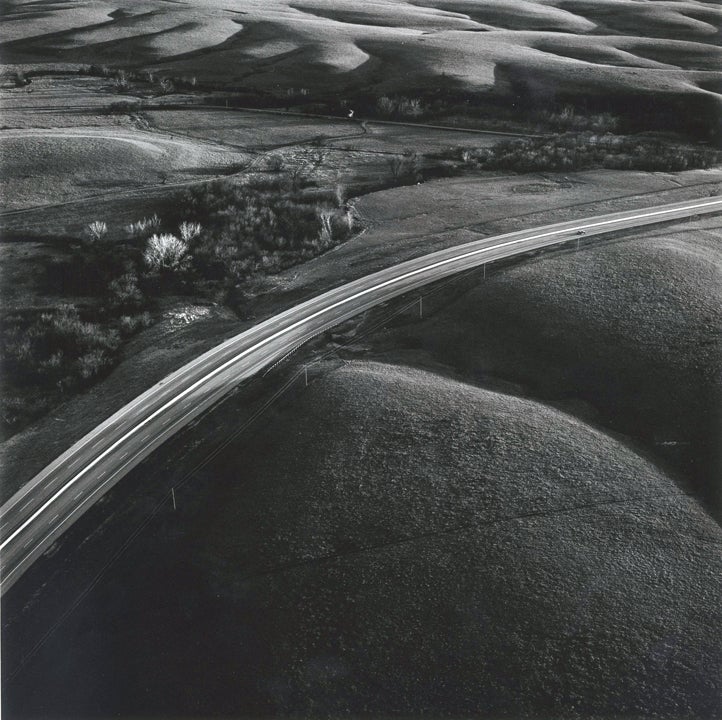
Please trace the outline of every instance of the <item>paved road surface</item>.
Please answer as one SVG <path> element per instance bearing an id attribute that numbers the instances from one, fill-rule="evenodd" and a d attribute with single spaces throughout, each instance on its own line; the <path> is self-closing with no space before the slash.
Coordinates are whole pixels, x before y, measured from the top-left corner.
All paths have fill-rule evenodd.
<path id="1" fill-rule="evenodd" d="M 26 484 L 0 510 L 0 594 L 6 592 L 38 556 L 109 489 L 167 439 L 211 406 L 233 387 L 274 362 L 305 341 L 374 306 L 435 281 L 485 263 L 576 239 L 581 230 L 587 236 L 693 216 L 722 211 L 722 198 L 716 197 L 577 220 L 488 238 L 436 252 L 372 274 L 322 294 L 269 319 L 214 348 L 161 381 L 93 430 Z"/>

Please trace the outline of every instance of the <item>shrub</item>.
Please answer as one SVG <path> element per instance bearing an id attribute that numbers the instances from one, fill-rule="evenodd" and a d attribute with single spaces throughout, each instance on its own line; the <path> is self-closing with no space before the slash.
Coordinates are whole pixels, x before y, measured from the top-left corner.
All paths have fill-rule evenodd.
<path id="1" fill-rule="evenodd" d="M 425 111 L 420 98 L 399 97 L 395 98 L 383 96 L 376 101 L 376 108 L 379 114 L 386 117 L 417 118 L 421 117 Z"/>
<path id="2" fill-rule="evenodd" d="M 153 271 L 168 270 L 177 270 L 182 267 L 187 256 L 188 248 L 187 243 L 175 236 L 169 233 L 155 234 L 149 238 L 144 254 L 144 259 L 147 266 Z"/>
<path id="3" fill-rule="evenodd" d="M 161 224 L 161 218 L 155 213 L 150 217 L 141 219 L 141 220 L 128 224 L 125 229 L 128 234 L 132 237 L 142 236 L 145 233 L 150 230 L 158 229 Z"/>
<path id="4" fill-rule="evenodd" d="M 114 80 L 114 88 L 119 92 L 125 92 L 129 90 L 130 86 L 130 82 L 127 73 L 123 70 L 119 70 L 116 74 Z"/>
<path id="5" fill-rule="evenodd" d="M 461 157 L 462 161 L 487 170 L 510 170 L 518 172 L 553 171 L 567 171 L 599 168 L 644 170 L 649 171 L 678 171 L 694 168 L 708 168 L 722 161 L 722 153 L 707 147 L 689 147 L 647 136 L 624 136 L 586 132 L 547 137 L 504 141 L 493 147 L 470 151 Z"/>
<path id="6" fill-rule="evenodd" d="M 391 172 L 394 181 L 398 181 L 402 179 L 415 182 L 420 178 L 421 160 L 420 156 L 416 152 L 406 149 L 402 155 L 393 155 L 387 158 L 387 164 Z"/>
<path id="7" fill-rule="evenodd" d="M 397 109 L 397 113 L 405 117 L 417 118 L 423 115 L 423 111 L 421 101 L 416 98 L 408 99 L 410 98 L 401 98 L 398 102 Z"/>
<path id="8" fill-rule="evenodd" d="M 392 155 L 385 160 L 391 172 L 393 179 L 396 180 L 400 177 L 401 171 L 403 164 L 403 160 L 402 156 L 398 155 Z"/>
<path id="9" fill-rule="evenodd" d="M 140 309 L 145 306 L 146 300 L 138 285 L 138 277 L 133 273 L 127 273 L 111 281 L 108 286 L 108 304 L 110 309 L 114 311 L 124 311 Z"/>
<path id="10" fill-rule="evenodd" d="M 94 221 L 87 226 L 87 231 L 90 238 L 93 242 L 99 242 L 107 235 L 108 229 L 107 224 L 102 221 Z"/>
<path id="11" fill-rule="evenodd" d="M 55 311 L 42 313 L 29 325 L 21 321 L 11 322 L 3 328 L 3 364 L 14 385 L 29 385 L 68 388 L 87 378 L 88 364 L 78 364 L 79 358 L 100 353 L 109 360 L 119 347 L 120 338 L 117 331 L 83 320 L 77 308 L 72 305 L 62 305 Z"/>
<path id="12" fill-rule="evenodd" d="M 396 105 L 393 99 L 387 96 L 383 96 L 378 99 L 377 104 L 377 108 L 380 114 L 386 116 L 392 116 L 396 109 Z"/>
<path id="13" fill-rule="evenodd" d="M 13 82 L 16 88 L 22 88 L 28 85 L 31 81 L 25 74 L 22 70 L 17 70 L 13 75 Z"/>
<path id="14" fill-rule="evenodd" d="M 87 381 L 99 375 L 104 370 L 110 366 L 110 359 L 103 350 L 92 350 L 79 357 L 76 361 L 77 373 L 82 380 Z"/>
<path id="15" fill-rule="evenodd" d="M 266 166 L 269 171 L 275 173 L 279 172 L 283 169 L 284 165 L 284 158 L 280 155 L 275 154 L 269 155 L 266 159 Z"/>
<path id="16" fill-rule="evenodd" d="M 20 429 L 25 425 L 46 413 L 54 404 L 53 398 L 48 394 L 33 394 L 17 392 L 11 393 L 3 392 L 0 396 L 0 422 L 4 436 L 8 436 Z"/>
<path id="17" fill-rule="evenodd" d="M 149 312 L 145 312 L 137 315 L 123 315 L 118 320 L 120 333 L 124 336 L 128 336 L 133 334 L 142 329 L 148 328 L 152 323 L 152 318 Z"/>
<path id="18" fill-rule="evenodd" d="M 328 209 L 321 208 L 318 212 L 321 227 L 319 235 L 320 247 L 325 248 L 329 248 L 333 246 L 333 228 L 332 224 L 333 212 Z"/>
<path id="19" fill-rule="evenodd" d="M 181 239 L 187 244 L 200 235 L 202 228 L 201 224 L 185 221 L 179 225 L 179 231 Z"/>
<path id="20" fill-rule="evenodd" d="M 211 183 L 189 192 L 181 203 L 187 210 L 188 218 L 204 219 L 205 230 L 190 240 L 188 244 L 195 287 L 215 296 L 219 284 L 230 287 L 255 273 L 275 272 L 313 257 L 348 238 L 354 225 L 351 210 L 336 208 L 334 193 L 296 194 L 284 190 L 284 178 L 266 179 L 251 184 Z"/>

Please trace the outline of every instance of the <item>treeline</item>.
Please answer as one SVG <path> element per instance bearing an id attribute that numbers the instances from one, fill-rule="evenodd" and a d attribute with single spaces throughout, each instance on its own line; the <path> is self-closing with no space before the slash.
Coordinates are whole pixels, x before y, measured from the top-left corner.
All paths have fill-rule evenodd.
<path id="1" fill-rule="evenodd" d="M 492 147 L 472 150 L 465 148 L 456 151 L 456 157 L 466 165 L 485 170 L 499 170 L 521 172 L 550 171 L 570 171 L 602 168 L 631 170 L 676 172 L 691 169 L 706 169 L 722 162 L 722 152 L 706 146 L 693 146 L 651 136 L 625 136 L 585 132 L 581 133 L 567 133 L 555 136 L 504 141 Z"/>
<path id="2" fill-rule="evenodd" d="M 46 412 L 66 397 L 91 384 L 108 372 L 115 364 L 122 339 L 151 323 L 150 313 L 132 316 L 125 315 L 108 322 L 108 317 L 98 320 L 97 311 L 80 309 L 72 304 L 63 304 L 59 308 L 29 317 L 19 314 L 11 314 L 2 321 L 2 355 L 3 391 L 1 400 L 3 435 L 9 435 Z"/>
<path id="3" fill-rule="evenodd" d="M 185 220 L 203 225 L 204 230 L 191 239 L 187 249 L 189 259 L 185 275 L 195 291 L 219 297 L 228 302 L 236 286 L 244 279 L 256 274 L 275 273 L 315 257 L 348 239 L 359 227 L 352 208 L 344 202 L 343 194 L 313 190 L 309 192 L 286 190 L 287 185 L 300 183 L 298 179 L 279 177 L 242 185 L 218 181 L 189 190 L 181 201 Z"/>
<path id="4" fill-rule="evenodd" d="M 0 361 L 2 365 L 2 395 L 0 401 L 1 435 L 9 436 L 45 413 L 51 408 L 106 375 L 116 363 L 124 340 L 152 323 L 152 301 L 149 289 L 142 287 L 141 252 L 137 238 L 110 239 L 105 222 L 90 223 L 82 235 L 71 242 L 66 257 L 49 261 L 45 268 L 43 280 L 47 291 L 56 295 L 85 298 L 81 304 L 67 303 L 53 309 L 8 314 L 0 325 Z"/>
<path id="5" fill-rule="evenodd" d="M 272 92 L 188 75 L 174 76 L 136 68 L 113 68 L 102 64 L 82 67 L 79 73 L 108 78 L 119 93 L 149 89 L 155 94 L 167 94 L 180 91 L 204 93 L 203 101 L 210 104 L 263 108 L 292 108 L 305 112 L 345 116 L 353 109 L 355 117 L 419 121 L 455 121 L 495 129 L 538 131 L 573 131 L 616 132 L 623 134 L 657 131 L 681 133 L 691 139 L 722 143 L 719 102 L 713 95 L 622 91 L 603 93 L 569 93 L 519 76 L 518 69 L 497 66 L 495 87 L 480 91 L 469 90 L 444 77 L 437 87 L 408 88 L 404 92 L 380 94 L 374 90 L 333 94 L 300 86 Z M 375 83 L 385 80 L 381 76 L 371 79 Z"/>
<path id="6" fill-rule="evenodd" d="M 135 85 L 150 87 L 158 94 L 168 94 L 183 90 L 193 90 L 198 88 L 197 76 L 174 76 L 162 75 L 150 70 L 115 68 L 105 65 L 93 64 L 81 67 L 78 74 L 106 78 L 111 82 L 114 89 L 120 93 L 130 92 Z"/>

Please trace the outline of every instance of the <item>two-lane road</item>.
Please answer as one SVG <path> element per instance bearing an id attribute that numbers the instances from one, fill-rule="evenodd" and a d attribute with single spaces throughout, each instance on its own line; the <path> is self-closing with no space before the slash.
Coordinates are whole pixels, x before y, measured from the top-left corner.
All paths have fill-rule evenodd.
<path id="1" fill-rule="evenodd" d="M 505 234 L 446 249 L 387 268 L 322 294 L 265 321 L 214 348 L 161 381 L 85 436 L 25 485 L 0 510 L 0 593 L 5 593 L 37 557 L 106 492 L 167 439 L 211 406 L 232 388 L 314 336 L 378 304 L 448 276 L 486 263 L 576 239 L 580 232 L 588 236 L 722 211 L 722 198 L 716 197 L 606 215 Z"/>

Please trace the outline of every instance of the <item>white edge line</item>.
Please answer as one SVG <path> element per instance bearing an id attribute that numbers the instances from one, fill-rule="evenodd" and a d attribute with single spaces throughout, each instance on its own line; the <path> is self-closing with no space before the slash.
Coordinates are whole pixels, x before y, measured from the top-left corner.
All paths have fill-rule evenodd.
<path id="1" fill-rule="evenodd" d="M 2 577 L 3 584 L 22 567 L 26 560 L 39 550 L 47 540 L 51 538 L 66 523 L 96 494 L 110 482 L 129 465 L 135 461 L 140 453 L 136 453 L 80 503 L 73 508 L 71 512 L 67 515 L 28 553 L 21 559 L 9 573 Z M 172 426 L 166 430 L 163 434 L 165 434 L 184 421 L 189 416 L 196 412 L 195 407 L 194 410 L 186 414 L 174 422 Z M 32 542 L 33 538 L 31 537 L 22 548 L 24 549 Z M 83 493 L 82 489 L 73 499 L 79 498 Z"/>

